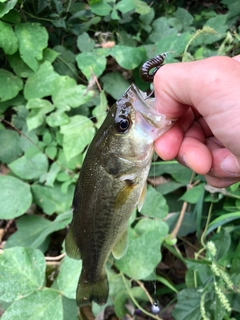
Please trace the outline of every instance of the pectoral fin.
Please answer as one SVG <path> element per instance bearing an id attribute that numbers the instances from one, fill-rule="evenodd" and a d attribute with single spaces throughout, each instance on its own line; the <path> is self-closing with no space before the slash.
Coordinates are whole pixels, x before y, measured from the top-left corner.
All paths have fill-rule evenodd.
<path id="1" fill-rule="evenodd" d="M 123 234 L 119 241 L 117 243 L 114 247 L 112 251 L 112 253 L 115 259 L 120 259 L 125 253 L 127 249 L 128 243 L 128 231 L 126 230 Z"/>
<path id="2" fill-rule="evenodd" d="M 77 260 L 81 259 L 80 252 L 77 246 L 76 239 L 75 241 L 73 226 L 71 225 L 68 231 L 65 241 L 65 249 L 68 256 L 73 259 L 77 259 Z"/>
<path id="3" fill-rule="evenodd" d="M 147 183 L 145 183 L 141 193 L 140 196 L 138 204 L 138 211 L 142 211 L 141 210 L 143 206 L 144 201 L 146 196 L 147 188 Z"/>

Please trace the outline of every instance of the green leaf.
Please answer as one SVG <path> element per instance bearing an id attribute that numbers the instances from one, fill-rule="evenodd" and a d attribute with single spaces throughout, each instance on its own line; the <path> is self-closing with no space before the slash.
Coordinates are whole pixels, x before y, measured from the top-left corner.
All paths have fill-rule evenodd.
<path id="1" fill-rule="evenodd" d="M 17 231 L 12 235 L 9 238 L 4 248 L 6 249 L 17 246 L 33 248 L 35 249 L 35 248 L 31 246 L 35 239 L 41 235 L 41 232 L 48 227 L 51 223 L 50 221 L 45 219 L 45 218 L 39 216 L 29 215 L 24 215 L 24 216 L 16 220 Z"/>
<path id="2" fill-rule="evenodd" d="M 138 48 L 123 46 L 117 45 L 112 48 L 111 53 L 111 54 L 116 60 L 121 67 L 126 69 L 128 70 L 132 70 L 139 66 L 142 62 L 144 60 L 146 53 L 145 54 L 145 49 L 142 47 L 136 47 Z"/>
<path id="3" fill-rule="evenodd" d="M 65 296 L 71 299 L 76 299 L 76 291 L 79 278 L 82 266 L 82 261 L 72 259 L 67 256 L 66 255 L 62 262 L 59 273 L 57 279 L 58 288 L 61 290 L 64 295 Z"/>
<path id="4" fill-rule="evenodd" d="M 210 44 L 219 40 L 225 37 L 226 30 L 228 29 L 227 22 L 226 24 L 227 16 L 228 15 L 220 15 L 220 14 L 215 17 L 211 18 L 206 22 L 205 26 L 207 26 L 213 29 L 218 33 L 216 34 L 209 34 L 204 37 L 205 39 L 204 43 L 206 44 Z"/>
<path id="5" fill-rule="evenodd" d="M 123 0 L 119 1 L 115 6 L 115 10 L 116 9 L 123 13 L 124 14 L 135 9 L 135 5 L 133 0 Z"/>
<path id="6" fill-rule="evenodd" d="M 23 60 L 32 70 L 36 72 L 39 66 L 39 62 L 43 57 L 43 49 L 47 47 L 48 39 L 48 34 L 45 28 L 38 23 L 24 23 L 16 25 L 15 30 L 17 38 L 18 38 L 20 54 Z"/>
<path id="7" fill-rule="evenodd" d="M 26 106 L 27 109 L 31 110 L 29 114 L 28 115 L 26 120 L 29 131 L 30 131 L 42 125 L 43 124 L 46 117 L 46 114 L 53 110 L 54 106 L 47 100 L 39 99 L 40 98 L 37 98 L 29 100 Z"/>
<path id="8" fill-rule="evenodd" d="M 129 295 L 126 289 L 118 292 L 114 300 L 114 310 L 118 318 L 123 319 L 128 313 L 128 311 L 125 306 L 126 302 L 129 298 Z"/>
<path id="9" fill-rule="evenodd" d="M 168 206 L 167 206 L 165 198 L 151 186 L 150 185 L 147 189 L 147 193 L 145 201 L 143 206 L 141 210 L 141 213 L 147 216 L 161 219 L 167 216 L 168 212 Z"/>
<path id="10" fill-rule="evenodd" d="M 135 11 L 141 15 L 144 15 L 150 13 L 151 9 L 151 7 L 147 5 L 144 1 L 138 0 L 132 0 L 134 4 L 135 8 Z"/>
<path id="11" fill-rule="evenodd" d="M 50 62 L 46 61 L 39 67 L 39 69 L 36 73 L 29 77 L 25 85 L 24 90 L 24 95 L 27 100 L 33 99 L 36 98 L 41 98 L 52 95 L 53 89 L 53 83 L 55 79 L 59 77 L 59 76 L 54 70 Z"/>
<path id="12" fill-rule="evenodd" d="M 64 194 L 61 190 L 61 186 L 57 184 L 54 188 L 37 185 L 32 185 L 32 189 L 34 201 L 37 205 L 41 207 L 46 214 L 51 215 L 54 213 L 61 213 L 65 211 L 70 209 L 72 201 L 73 193 L 73 186 L 69 187 L 68 192 L 69 193 Z"/>
<path id="13" fill-rule="evenodd" d="M 23 94 L 21 94 L 17 95 L 15 98 L 8 100 L 7 100 L 4 102 L 0 102 L 0 113 L 2 114 L 10 107 L 17 107 L 25 103 L 25 100 L 23 96 L 21 95 Z M 13 117 L 14 119 L 14 116 Z"/>
<path id="14" fill-rule="evenodd" d="M 63 148 L 67 161 L 79 154 L 84 150 L 86 146 L 90 143 L 94 136 L 95 132 L 93 122 L 86 117 L 78 115 L 70 118 L 70 123 L 63 126 L 61 126 L 60 132 L 64 135 L 63 142 Z"/>
<path id="15" fill-rule="evenodd" d="M 58 108 L 55 112 L 53 112 L 48 116 L 47 116 L 46 120 L 47 124 L 51 127 L 55 127 L 62 126 L 70 122 L 69 117 L 65 112 L 70 110 L 70 108 L 69 106 L 65 106 L 65 107 Z"/>
<path id="16" fill-rule="evenodd" d="M 198 291 L 195 289 L 185 289 L 180 292 L 177 294 L 178 299 L 172 314 L 176 320 L 201 320 L 202 318 L 200 311 L 200 300 L 202 293 L 203 292 Z"/>
<path id="17" fill-rule="evenodd" d="M 49 319 L 54 319 L 63 320 L 63 312 L 62 297 L 59 291 L 54 290 L 49 288 L 43 288 L 45 289 L 35 292 L 29 296 L 19 300 L 15 301 L 6 311 L 3 315 L 1 319 L 4 320 L 17 320 L 19 319 L 24 320 L 28 320 L 32 319 L 36 320 Z"/>
<path id="18" fill-rule="evenodd" d="M 60 54 L 54 50 L 53 50 L 49 48 L 45 48 L 43 51 L 43 60 L 46 61 L 50 61 L 48 62 L 53 63 Z"/>
<path id="19" fill-rule="evenodd" d="M 72 212 L 68 211 L 56 217 L 55 221 L 50 221 L 43 218 L 44 217 L 30 215 L 24 216 L 18 219 L 16 223 L 18 229 L 7 241 L 5 248 L 10 248 L 16 246 L 21 246 L 30 247 L 34 249 L 39 248 L 50 234 L 56 231 L 64 228 L 70 223 L 72 216 Z"/>
<path id="20" fill-rule="evenodd" d="M 107 2 L 107 0 L 103 0 L 100 2 L 90 4 L 90 9 L 94 14 L 102 16 L 106 16 L 111 12 L 112 8 Z"/>
<path id="21" fill-rule="evenodd" d="M 130 83 L 126 80 L 124 78 L 121 73 L 115 72 L 111 72 L 113 73 L 108 73 L 100 78 L 103 83 L 103 86 L 104 90 L 108 93 L 115 99 L 118 100 L 130 85 Z"/>
<path id="22" fill-rule="evenodd" d="M 169 194 L 170 193 L 182 187 L 183 186 L 185 186 L 185 184 L 180 183 L 173 181 L 169 180 L 171 181 L 167 182 L 161 184 L 156 187 L 157 188 L 155 189 L 163 195 Z"/>
<path id="23" fill-rule="evenodd" d="M 98 77 L 102 74 L 106 67 L 106 62 L 105 51 L 101 50 L 95 50 L 92 52 L 83 52 L 76 56 L 76 59 L 78 67 L 82 72 L 88 80 L 90 80 L 93 74 L 97 77 Z"/>
<path id="24" fill-rule="evenodd" d="M 20 158 L 9 164 L 9 168 L 18 176 L 23 179 L 30 180 L 38 179 L 39 178 L 48 171 L 48 160 L 45 154 L 41 153 L 37 153 L 32 157 L 25 155 Z"/>
<path id="25" fill-rule="evenodd" d="M 93 50 L 95 46 L 95 41 L 91 39 L 87 33 L 85 31 L 84 33 L 79 36 L 78 35 L 77 42 L 77 46 L 79 50 L 83 52 L 87 52 Z"/>
<path id="26" fill-rule="evenodd" d="M 61 169 L 60 165 L 58 163 L 54 162 L 51 165 L 49 172 L 47 172 L 45 177 L 44 178 L 46 187 L 47 186 L 54 187 L 54 181 L 55 181 L 58 174 Z M 54 158 L 56 155 L 57 151 L 55 147 L 47 147 L 45 151 L 48 156 L 51 155 L 52 157 L 50 158 Z M 55 148 L 56 152 L 55 153 L 53 157 L 52 151 L 51 150 L 50 152 L 48 148 Z"/>
<path id="27" fill-rule="evenodd" d="M 93 91 L 89 91 L 86 86 L 82 85 L 77 85 L 74 79 L 71 78 L 66 76 L 62 76 L 57 78 L 54 80 L 53 85 L 52 97 L 54 104 L 57 108 L 62 107 L 69 106 L 73 108 L 79 107 L 89 101 L 90 99 L 93 95 Z"/>
<path id="28" fill-rule="evenodd" d="M 99 128 L 103 122 L 106 116 L 106 111 L 108 107 L 108 104 L 104 90 L 103 89 L 100 93 L 100 104 L 95 107 L 92 113 L 93 117 L 94 115 L 97 120 L 97 123 L 95 124 L 97 128 Z"/>
<path id="29" fill-rule="evenodd" d="M 7 3 L 6 4 L 0 3 L 0 18 L 7 14 L 11 9 L 13 9 L 16 4 L 18 0 L 8 0 Z M 0 1 L 1 2 L 5 2 L 7 1 Z"/>
<path id="30" fill-rule="evenodd" d="M 143 219 L 144 221 L 138 227 L 143 233 L 138 237 L 129 237 L 129 243 L 128 248 L 126 253 L 120 260 L 116 260 L 116 265 L 119 269 L 119 270 L 127 275 L 131 278 L 136 279 L 143 279 L 150 275 L 155 269 L 157 265 L 161 260 L 160 246 L 163 239 L 166 235 L 168 231 L 167 225 L 161 221 L 155 220 L 148 220 L 148 226 L 146 227 L 147 220 Z"/>
<path id="31" fill-rule="evenodd" d="M 162 162 L 157 162 L 152 164 L 150 171 L 149 176 L 153 177 L 161 175 L 164 173 L 167 173 L 171 175 L 176 181 L 180 183 L 185 184 L 189 183 L 190 179 L 192 175 L 192 170 L 183 166 L 175 161 L 160 161 Z"/>
<path id="32" fill-rule="evenodd" d="M 188 202 L 194 204 L 196 204 L 198 200 L 201 196 L 204 191 L 204 184 L 202 183 L 190 189 L 185 192 L 181 198 L 180 196 L 180 200 Z"/>
<path id="33" fill-rule="evenodd" d="M 207 235 L 211 232 L 219 227 L 232 221 L 240 219 L 240 211 L 239 211 L 231 213 L 223 214 L 220 216 L 214 219 L 209 225 L 209 227 L 206 234 Z"/>
<path id="34" fill-rule="evenodd" d="M 37 290 L 43 285 L 45 276 L 45 261 L 44 256 L 39 250 L 35 250 L 28 248 L 16 247 L 14 248 L 6 249 L 0 256 L 0 300 L 3 300 L 9 302 L 25 297 Z"/>
<path id="35" fill-rule="evenodd" d="M 22 152 L 20 146 L 20 138 L 17 132 L 10 130 L 1 129 L 0 132 L 0 151 L 1 149 L 0 156 L 0 161 L 7 164 L 13 161 L 19 156 L 20 156 Z"/>
<path id="36" fill-rule="evenodd" d="M 187 27 L 191 25 L 193 21 L 193 16 L 189 13 L 190 12 L 182 8 L 178 7 L 176 11 L 175 17 L 182 23 L 184 27 Z"/>
<path id="37" fill-rule="evenodd" d="M 164 52 L 169 52 L 166 59 L 167 61 L 168 57 L 174 56 L 177 56 L 183 53 L 186 46 L 191 37 L 191 33 L 189 32 L 185 32 L 178 35 L 174 34 L 167 37 L 164 37 L 159 40 L 154 46 L 155 46 L 155 51 L 154 55 L 157 54 Z"/>
<path id="38" fill-rule="evenodd" d="M 28 66 L 21 58 L 18 51 L 15 54 L 8 56 L 8 60 L 11 67 L 17 76 L 21 78 L 27 78 L 33 74 L 33 72 Z"/>
<path id="39" fill-rule="evenodd" d="M 1 29 L 0 36 L 0 48 L 2 48 L 5 54 L 11 55 L 15 53 L 17 51 L 18 47 L 18 42 L 14 32 L 13 31 L 11 25 L 8 24 L 4 22 L 0 21 L 0 31 Z M 1 3 L 0 5 L 1 7 Z"/>
<path id="40" fill-rule="evenodd" d="M 155 220 L 147 218 L 144 217 L 138 221 L 134 228 L 134 232 L 138 234 L 137 235 L 141 236 L 142 235 L 146 232 L 151 230 L 155 230 L 158 228 L 159 228 L 161 241 L 166 235 L 168 231 L 168 227 L 166 223 L 164 221 L 157 219 Z M 136 237 L 136 234 L 135 235 Z"/>
<path id="41" fill-rule="evenodd" d="M 158 275 L 156 275 L 156 280 L 163 284 L 163 285 L 167 287 L 176 293 L 178 293 L 178 290 L 165 278 Z"/>
<path id="42" fill-rule="evenodd" d="M 0 219 L 4 219 L 8 220 L 19 216 L 25 213 L 30 206 L 32 202 L 32 197 L 29 185 L 14 177 L 8 176 L 0 176 L 0 186 L 1 184 L 0 201 L 1 204 L 0 209 Z"/>
<path id="43" fill-rule="evenodd" d="M 21 79 L 17 77 L 12 73 L 6 70 L 0 69 L 0 100 L 1 102 L 12 99 L 12 98 L 16 97 L 19 92 L 23 87 L 23 83 Z"/>
<path id="44" fill-rule="evenodd" d="M 225 255 L 227 255 L 230 249 L 231 243 L 232 242 L 231 235 L 223 227 L 220 232 L 216 233 L 211 239 L 214 243 L 216 248 L 217 248 L 217 252 L 215 258 L 217 260 L 223 259 Z"/>
<path id="45" fill-rule="evenodd" d="M 155 20 L 154 21 L 152 25 L 153 26 L 153 30 L 149 37 L 150 41 L 153 43 L 155 43 L 161 39 L 159 38 L 166 38 L 174 34 L 175 35 L 177 36 L 177 29 L 171 27 L 167 18 L 165 17 L 161 17 Z M 163 52 L 165 51 L 160 51 Z"/>
<path id="46" fill-rule="evenodd" d="M 144 1 L 138 0 L 121 0 L 116 4 L 115 9 L 119 10 L 120 11 L 124 14 L 130 11 L 134 10 L 141 15 L 143 15 L 148 14 L 151 10 L 151 9 Z"/>

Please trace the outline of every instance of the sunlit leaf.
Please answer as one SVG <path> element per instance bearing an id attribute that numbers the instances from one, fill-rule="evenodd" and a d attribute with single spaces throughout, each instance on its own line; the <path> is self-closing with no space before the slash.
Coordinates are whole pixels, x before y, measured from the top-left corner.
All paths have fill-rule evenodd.
<path id="1" fill-rule="evenodd" d="M 34 249 L 39 248 L 46 239 L 51 233 L 62 229 L 67 226 L 70 222 L 72 217 L 71 211 L 62 214 L 58 216 L 54 221 L 50 221 L 42 217 L 38 216 L 34 216 L 26 215 L 18 219 L 16 223 L 18 230 L 14 234 L 10 236 L 5 246 L 7 248 L 9 248 L 17 246 L 21 246 L 30 247 Z"/>
<path id="2" fill-rule="evenodd" d="M 30 206 L 32 201 L 32 196 L 30 191 L 30 187 L 29 185 L 14 177 L 8 176 L 0 176 L 0 186 L 1 184 L 0 201 L 1 204 L 0 209 L 0 219 L 4 219 L 8 220 L 19 216 L 25 213 Z"/>
<path id="3" fill-rule="evenodd" d="M 120 260 L 116 260 L 116 265 L 119 269 L 119 270 L 127 275 L 131 278 L 136 279 L 143 279 L 152 273 L 155 269 L 157 265 L 161 260 L 160 246 L 163 239 L 166 235 L 168 231 L 168 227 L 164 222 L 156 220 L 148 220 L 148 226 L 144 218 L 141 223 L 141 228 L 136 226 L 139 233 L 141 229 L 142 234 L 137 237 L 129 237 L 129 241 L 128 248 L 126 253 Z"/>
<path id="4" fill-rule="evenodd" d="M 39 62 L 38 61 L 42 59 L 43 55 L 43 49 L 47 47 L 48 38 L 48 34 L 45 28 L 38 23 L 31 22 L 33 23 L 24 23 L 16 25 L 15 30 L 16 35 L 18 39 L 20 53 L 23 60 L 32 70 L 36 72 L 39 66 Z"/>
<path id="5" fill-rule="evenodd" d="M 3 254 L 0 255 L 0 300 L 3 300 L 9 302 L 25 297 L 32 293 L 36 290 L 40 289 L 44 282 L 45 270 L 45 262 L 44 255 L 38 250 L 34 250 L 29 248 L 17 247 L 3 250 Z"/>
<path id="6" fill-rule="evenodd" d="M 2 21 L 0 21 L 0 31 L 1 29 L 0 36 L 0 46 L 6 54 L 12 55 L 13 54 L 17 51 L 18 47 L 18 44 L 17 39 L 14 32 L 13 31 L 12 26 Z M 1 8 L 1 3 L 0 6 Z"/>
<path id="7" fill-rule="evenodd" d="M 22 152 L 20 146 L 20 138 L 17 132 L 11 130 L 7 130 L 3 129 L 1 130 L 0 131 L 0 151 L 1 149 L 0 156 L 0 161 L 4 163 L 9 163 L 13 161 L 19 156 L 20 156 Z"/>
<path id="8" fill-rule="evenodd" d="M 43 124 L 46 117 L 46 114 L 53 110 L 54 106 L 47 100 L 46 100 L 35 98 L 35 99 L 30 99 L 26 106 L 26 108 L 30 110 L 30 111 L 26 119 L 29 131 L 30 131 L 42 125 Z"/>
<path id="9" fill-rule="evenodd" d="M 76 299 L 76 291 L 79 278 L 82 266 L 82 260 L 74 260 L 70 258 L 66 255 L 61 265 L 58 277 L 57 276 L 57 281 L 59 289 L 61 290 L 64 295 L 70 299 Z"/>
<path id="10" fill-rule="evenodd" d="M 18 0 L 1 0 L 0 2 L 0 18 L 7 14 L 11 9 L 13 9 L 16 4 Z M 5 3 L 1 3 L 2 2 L 7 2 Z"/>
<path id="11" fill-rule="evenodd" d="M 131 70 L 139 66 L 143 60 L 145 56 L 145 50 L 142 46 L 137 48 L 124 46 L 117 45 L 111 49 L 111 54 L 116 60 L 121 67 L 127 69 L 127 70 Z"/>
<path id="12" fill-rule="evenodd" d="M 21 79 L 17 77 L 12 73 L 6 70 L 2 69 L 0 69 L 0 84 L 1 82 L 0 89 L 0 100 L 1 102 L 12 99 L 12 98 L 16 97 L 19 92 L 23 87 L 23 83 Z"/>
<path id="13" fill-rule="evenodd" d="M 61 128 L 60 132 L 64 135 L 63 142 L 63 148 L 65 156 L 68 161 L 75 156 L 81 153 L 85 148 L 91 141 L 95 133 L 93 122 L 86 117 L 78 115 L 77 116 L 71 117 L 69 123 L 63 126 L 61 126 Z"/>
<path id="14" fill-rule="evenodd" d="M 90 100 L 90 99 L 93 95 L 93 91 L 91 91 L 87 90 L 86 86 L 82 85 L 77 85 L 74 79 L 71 78 L 66 76 L 65 77 L 61 76 L 61 77 L 56 78 L 53 84 L 52 98 L 55 106 L 58 108 L 61 107 L 69 106 L 73 108 L 76 108 Z"/>
<path id="15" fill-rule="evenodd" d="M 95 44 L 94 40 L 91 39 L 88 34 L 84 32 L 84 33 L 79 36 L 78 35 L 77 41 L 77 45 L 79 50 L 83 52 L 87 52 L 93 50 L 95 46 Z"/>
<path id="16" fill-rule="evenodd" d="M 79 54 L 76 58 L 78 67 L 89 81 L 92 76 L 93 76 L 93 74 L 97 77 L 98 77 L 102 74 L 106 67 L 106 62 L 105 51 L 99 50 L 95 50 L 91 52 L 83 52 Z"/>
<path id="17" fill-rule="evenodd" d="M 8 59 L 9 62 L 11 67 L 14 71 L 17 76 L 23 78 L 27 78 L 31 75 L 33 74 L 33 70 L 21 59 L 19 52 L 17 52 L 14 54 L 9 56 Z"/>
<path id="18" fill-rule="evenodd" d="M 69 188 L 68 193 L 64 194 L 61 190 L 61 186 L 57 185 L 54 186 L 54 188 L 38 185 L 32 185 L 33 199 L 36 204 L 42 208 L 45 213 L 50 215 L 54 213 L 61 213 L 69 209 L 70 209 L 72 201 L 73 195 L 73 187 Z"/>
<path id="19" fill-rule="evenodd" d="M 100 2 L 92 3 L 90 6 L 91 11 L 97 15 L 104 16 L 108 15 L 111 11 L 112 7 L 107 3 L 109 1 L 105 0 L 103 0 Z"/>
<path id="20" fill-rule="evenodd" d="M 9 168 L 19 177 L 23 179 L 30 180 L 39 178 L 48 171 L 48 160 L 45 154 L 39 153 L 38 153 L 32 157 L 29 157 L 25 155 L 20 158 L 9 164 Z"/>
<path id="21" fill-rule="evenodd" d="M 24 320 L 34 319 L 35 320 L 50 319 L 54 319 L 63 320 L 63 314 L 62 297 L 59 291 L 53 289 L 47 288 L 42 289 L 44 290 L 39 290 L 28 296 L 22 299 L 15 301 L 6 311 L 2 316 L 2 320 L 15 320 L 19 319 Z"/>
<path id="22" fill-rule="evenodd" d="M 52 95 L 53 89 L 53 81 L 59 76 L 54 70 L 50 62 L 46 61 L 39 67 L 38 71 L 29 77 L 25 85 L 24 90 L 24 94 L 26 99 L 28 100 L 36 98 L 41 98 Z"/>
<path id="23" fill-rule="evenodd" d="M 160 193 L 156 191 L 153 187 L 149 186 L 147 190 L 146 198 L 140 213 L 150 217 L 161 218 L 165 218 L 168 213 L 168 207 L 165 199 Z"/>

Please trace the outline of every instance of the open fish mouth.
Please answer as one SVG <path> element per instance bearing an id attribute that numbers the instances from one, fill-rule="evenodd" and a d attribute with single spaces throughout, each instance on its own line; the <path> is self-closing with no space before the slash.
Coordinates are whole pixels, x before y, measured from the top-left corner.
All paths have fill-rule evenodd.
<path id="1" fill-rule="evenodd" d="M 142 128 L 147 134 L 151 134 L 155 140 L 173 126 L 176 120 L 167 118 L 165 115 L 159 113 L 155 108 L 155 98 L 147 98 L 147 94 L 136 87 L 136 85 L 132 83 L 124 93 L 122 97 L 129 101 L 132 106 L 136 112 L 137 116 L 136 117 L 136 121 Z"/>

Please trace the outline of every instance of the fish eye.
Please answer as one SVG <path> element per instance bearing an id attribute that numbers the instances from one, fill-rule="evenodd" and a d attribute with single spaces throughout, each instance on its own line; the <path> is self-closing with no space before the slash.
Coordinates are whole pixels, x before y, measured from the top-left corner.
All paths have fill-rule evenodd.
<path id="1" fill-rule="evenodd" d="M 118 117 L 115 121 L 115 129 L 120 133 L 126 133 L 129 129 L 131 125 L 131 123 L 130 119 L 123 117 Z"/>

